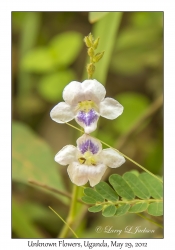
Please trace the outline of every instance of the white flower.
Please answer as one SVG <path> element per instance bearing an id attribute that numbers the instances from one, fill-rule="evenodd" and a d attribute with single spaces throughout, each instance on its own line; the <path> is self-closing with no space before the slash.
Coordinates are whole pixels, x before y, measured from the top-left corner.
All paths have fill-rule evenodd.
<path id="1" fill-rule="evenodd" d="M 77 143 L 77 147 L 72 145 L 68 145 L 64 147 L 57 153 L 55 157 L 55 161 L 62 165 L 69 165 L 67 170 L 70 178 L 72 182 L 78 186 L 81 186 L 85 184 L 89 181 L 92 187 L 99 183 L 107 167 L 114 168 L 120 167 L 125 161 L 125 158 L 118 153 L 114 149 L 109 148 L 102 150 L 102 145 L 100 141 L 86 134 L 85 134 L 79 138 L 78 137 Z"/>
<path id="2" fill-rule="evenodd" d="M 60 102 L 51 110 L 50 115 L 53 120 L 59 123 L 63 123 L 68 122 L 75 118 L 77 123 L 84 128 L 85 133 L 89 134 L 95 130 L 97 126 L 97 122 L 100 116 L 104 117 L 111 120 L 116 118 L 123 113 L 123 107 L 120 103 L 115 100 L 111 98 L 105 98 L 106 91 L 103 85 L 94 79 L 95 80 L 86 80 L 81 83 L 76 81 L 71 82 L 64 88 L 63 93 L 63 98 L 65 102 Z"/>

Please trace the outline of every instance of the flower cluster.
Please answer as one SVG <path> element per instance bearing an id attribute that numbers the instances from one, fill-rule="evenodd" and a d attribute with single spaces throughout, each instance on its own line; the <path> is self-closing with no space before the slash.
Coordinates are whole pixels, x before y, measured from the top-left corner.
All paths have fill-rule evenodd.
<path id="1" fill-rule="evenodd" d="M 86 80 L 81 83 L 76 81 L 73 81 L 67 85 L 63 91 L 63 98 L 65 102 L 58 103 L 51 111 L 50 115 L 53 120 L 59 123 L 65 123 L 75 119 L 80 126 L 84 128 L 85 134 L 77 140 L 77 147 L 69 144 L 59 151 L 55 157 L 55 161 L 62 165 L 68 165 L 68 173 L 72 182 L 78 186 L 85 185 L 89 180 L 91 187 L 99 183 L 107 167 L 116 168 L 120 166 L 125 162 L 125 158 L 114 150 L 109 148 L 103 150 L 100 141 L 88 135 L 97 128 L 97 123 L 100 116 L 113 120 L 123 113 L 123 106 L 115 100 L 111 98 L 105 98 L 106 91 L 103 85 L 94 79 L 95 80 Z"/>

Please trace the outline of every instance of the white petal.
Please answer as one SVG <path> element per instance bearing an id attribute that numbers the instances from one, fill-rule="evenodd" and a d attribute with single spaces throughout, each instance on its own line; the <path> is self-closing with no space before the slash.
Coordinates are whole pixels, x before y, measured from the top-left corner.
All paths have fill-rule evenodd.
<path id="1" fill-rule="evenodd" d="M 100 164 L 96 166 L 89 166 L 88 169 L 88 177 L 90 184 L 92 187 L 98 184 L 99 183 L 107 168 L 106 165 L 102 164 Z"/>
<path id="2" fill-rule="evenodd" d="M 81 111 L 82 110 L 78 111 L 75 117 L 76 122 L 82 127 L 84 128 L 85 133 L 89 134 L 90 133 L 96 130 L 97 127 L 97 123 L 99 118 L 99 113 L 98 113 L 94 110 L 90 110 L 89 112 Z"/>
<path id="3" fill-rule="evenodd" d="M 56 154 L 55 159 L 55 161 L 62 165 L 67 165 L 71 163 L 76 159 L 77 149 L 75 146 L 71 145 L 68 145 L 64 147 Z"/>
<path id="4" fill-rule="evenodd" d="M 72 182 L 78 186 L 80 186 L 85 185 L 88 181 L 88 166 L 79 164 L 78 162 L 74 162 L 72 163 L 68 166 L 68 167 L 67 171 L 70 178 Z"/>
<path id="5" fill-rule="evenodd" d="M 71 105 L 76 105 L 78 102 L 86 100 L 85 99 L 85 98 L 81 83 L 76 81 L 73 81 L 71 82 L 64 88 L 63 93 L 63 98 L 65 101 L 67 103 Z"/>
<path id="6" fill-rule="evenodd" d="M 112 98 L 105 98 L 104 101 L 101 102 L 99 107 L 100 113 L 101 116 L 111 120 L 117 118 L 118 116 L 122 114 L 124 108 L 123 107 L 120 103 Z"/>
<path id="7" fill-rule="evenodd" d="M 98 103 L 103 100 L 106 94 L 106 91 L 104 86 L 96 80 L 95 79 L 93 80 L 86 80 L 82 82 L 82 88 L 84 92 L 85 98 L 87 100 L 91 100 L 95 102 L 96 103 Z"/>
<path id="8" fill-rule="evenodd" d="M 52 119 L 53 120 L 58 123 L 64 123 L 72 120 L 72 118 L 73 120 L 75 115 L 73 109 L 69 104 L 68 104 L 64 102 L 61 102 L 59 103 L 51 110 L 50 115 Z"/>
<path id="9" fill-rule="evenodd" d="M 102 151 L 100 155 L 100 157 L 101 161 L 109 167 L 111 168 L 115 168 L 119 167 L 125 162 L 125 158 L 117 152 L 114 150 L 110 148 L 109 148 L 102 150 Z"/>
<path id="10" fill-rule="evenodd" d="M 101 152 L 102 150 L 102 145 L 100 141 L 99 140 L 92 137 L 86 134 L 84 134 L 84 135 L 78 138 L 77 141 L 77 147 L 79 151 L 83 154 L 85 153 L 83 152 L 89 151 L 94 154 L 97 154 Z"/>

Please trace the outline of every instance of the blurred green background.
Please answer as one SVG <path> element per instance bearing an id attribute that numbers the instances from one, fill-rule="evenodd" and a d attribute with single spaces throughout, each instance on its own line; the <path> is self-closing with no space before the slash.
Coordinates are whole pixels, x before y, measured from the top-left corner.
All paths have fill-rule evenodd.
<path id="1" fill-rule="evenodd" d="M 155 174 L 163 176 L 163 47 L 163 12 L 48 12 L 12 12 L 12 146 L 12 238 L 53 238 L 57 236 L 63 225 L 62 221 L 47 207 L 52 206 L 65 220 L 68 213 L 70 201 L 69 199 L 31 183 L 33 181 L 71 194 L 72 184 L 67 176 L 67 167 L 54 163 L 54 156 L 62 147 L 68 144 L 76 145 L 76 140 L 79 136 L 76 130 L 64 124 L 58 124 L 50 119 L 50 111 L 58 102 L 62 101 L 62 91 L 69 82 L 74 80 L 81 81 L 85 80 L 87 76 L 85 69 L 87 61 L 86 47 L 82 39 L 91 32 L 95 38 L 100 37 L 98 52 L 105 50 L 104 58 L 96 65 L 95 78 L 106 86 L 107 96 L 117 99 L 124 107 L 124 113 L 115 120 L 111 121 L 101 118 L 98 123 L 98 130 L 94 133 L 96 137 L 115 147 L 128 156 Z M 103 217 L 99 214 L 88 213 L 86 206 L 79 205 L 79 213 L 75 229 L 80 238 L 163 238 L 163 230 L 134 214 L 111 219 Z M 96 233 L 95 228 L 100 225 L 104 227 L 109 225 L 116 229 L 123 229 L 129 225 L 155 230 L 155 233 L 118 234 Z M 108 176 L 113 173 L 123 174 L 127 171 L 134 169 L 141 171 L 137 166 L 127 160 L 125 164 L 119 169 L 110 169 L 102 179 L 106 181 Z M 159 223 L 163 222 L 161 217 L 151 218 Z M 73 120 L 71 123 L 77 126 Z"/>

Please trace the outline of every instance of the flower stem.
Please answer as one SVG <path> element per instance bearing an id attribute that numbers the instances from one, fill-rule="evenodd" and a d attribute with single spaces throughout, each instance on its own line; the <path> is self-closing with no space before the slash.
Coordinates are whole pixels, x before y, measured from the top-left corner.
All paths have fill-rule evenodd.
<path id="1" fill-rule="evenodd" d="M 65 224 L 58 237 L 59 238 L 66 238 L 66 237 L 68 233 L 70 225 L 71 226 L 74 220 L 76 213 L 76 205 L 78 193 L 78 186 L 74 185 L 73 188 L 72 196 L 72 200 L 68 216 L 66 220 L 66 223 L 68 224 Z M 69 227 L 68 226 L 69 224 Z"/>
<path id="2" fill-rule="evenodd" d="M 77 234 L 73 231 L 71 227 L 65 222 L 67 221 L 64 221 L 64 220 L 54 209 L 49 206 L 49 207 L 61 220 L 66 224 L 64 225 L 68 225 L 67 226 L 75 236 L 77 238 L 78 238 Z"/>

